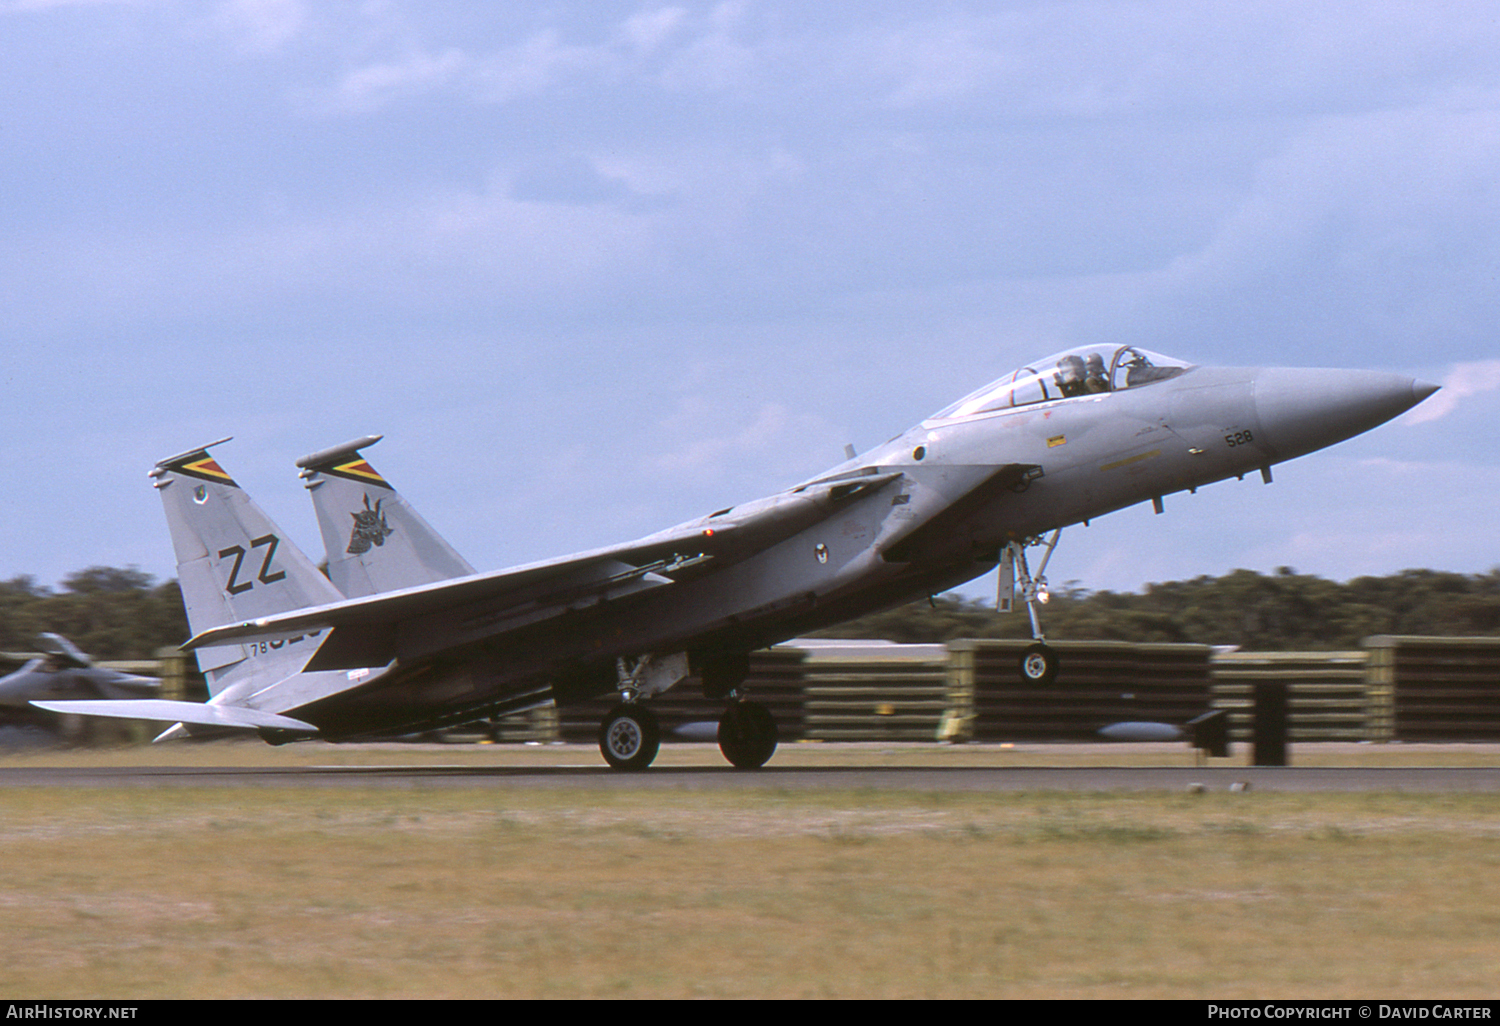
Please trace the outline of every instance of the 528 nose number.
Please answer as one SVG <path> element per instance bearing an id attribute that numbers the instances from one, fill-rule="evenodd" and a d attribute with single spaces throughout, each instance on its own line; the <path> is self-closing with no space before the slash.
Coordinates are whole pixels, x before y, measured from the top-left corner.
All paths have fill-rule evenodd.
<path id="1" fill-rule="evenodd" d="M 1226 434 L 1224 438 L 1228 447 L 1235 447 L 1249 444 L 1254 441 L 1252 431 L 1246 430 Z"/>

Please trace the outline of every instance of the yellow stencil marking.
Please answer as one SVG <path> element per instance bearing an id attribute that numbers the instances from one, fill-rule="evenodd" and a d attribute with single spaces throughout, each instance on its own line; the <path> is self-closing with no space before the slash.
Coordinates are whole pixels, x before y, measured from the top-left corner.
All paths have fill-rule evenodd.
<path id="1" fill-rule="evenodd" d="M 1135 455 L 1116 461 L 1106 464 L 1101 465 L 1100 470 L 1107 471 L 1130 465 L 1145 460 L 1161 456 L 1161 450 L 1157 449 Z"/>

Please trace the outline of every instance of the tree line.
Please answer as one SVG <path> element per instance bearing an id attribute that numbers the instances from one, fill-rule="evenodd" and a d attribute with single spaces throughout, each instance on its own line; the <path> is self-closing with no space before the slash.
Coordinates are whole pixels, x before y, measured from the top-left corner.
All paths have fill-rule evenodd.
<path id="1" fill-rule="evenodd" d="M 65 577 L 59 590 L 38 584 L 32 576 L 19 576 L 0 583 L 0 652 L 34 652 L 38 634 L 45 632 L 61 634 L 96 660 L 153 659 L 161 647 L 180 645 L 189 634 L 180 591 L 175 579 L 157 585 L 151 575 L 134 568 L 92 567 Z"/>
<path id="2" fill-rule="evenodd" d="M 1270 574 L 1241 569 L 1222 576 L 1146 585 L 1140 593 L 1092 592 L 1070 585 L 1054 592 L 1039 613 L 1048 639 L 1194 643 L 1237 646 L 1250 651 L 1355 649 L 1365 637 L 1381 634 L 1457 636 L 1500 636 L 1500 569 L 1476 575 L 1414 569 L 1383 577 L 1361 577 L 1341 584 L 1281 566 Z M 1016 612 L 999 616 L 992 605 L 945 596 L 872 615 L 819 633 L 826 637 L 878 638 L 901 642 L 943 642 L 957 638 L 1029 638 L 1031 623 L 1019 601 Z"/>
<path id="3" fill-rule="evenodd" d="M 1049 639 L 1195 643 L 1238 646 L 1247 650 L 1324 650 L 1357 648 L 1364 637 L 1377 634 L 1464 636 L 1500 635 L 1500 568 L 1477 576 L 1420 569 L 1338 583 L 1283 567 L 1269 574 L 1240 569 L 1222 576 L 1146 585 L 1140 593 L 1091 592 L 1070 584 L 1054 592 L 1040 614 Z M 24 575 L 0 583 L 0 651 L 29 652 L 41 632 L 61 633 L 96 659 L 145 659 L 188 638 L 189 632 L 176 580 L 161 583 L 135 568 L 92 567 L 68 576 L 53 590 Z M 904 643 L 943 642 L 957 638 L 1028 638 L 1031 626 L 1023 608 L 1002 617 L 988 604 L 947 595 L 875 614 L 820 632 L 820 636 L 882 639 Z"/>

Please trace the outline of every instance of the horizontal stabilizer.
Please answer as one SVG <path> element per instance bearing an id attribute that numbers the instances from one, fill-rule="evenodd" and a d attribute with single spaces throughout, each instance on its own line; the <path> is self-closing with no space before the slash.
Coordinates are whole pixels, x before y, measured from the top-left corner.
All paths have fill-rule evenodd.
<path id="1" fill-rule="evenodd" d="M 33 705 L 51 712 L 161 721 L 168 721 L 246 729 L 268 728 L 315 733 L 319 728 L 300 720 L 279 714 L 244 707 L 166 700 L 129 700 L 34 701 Z"/>

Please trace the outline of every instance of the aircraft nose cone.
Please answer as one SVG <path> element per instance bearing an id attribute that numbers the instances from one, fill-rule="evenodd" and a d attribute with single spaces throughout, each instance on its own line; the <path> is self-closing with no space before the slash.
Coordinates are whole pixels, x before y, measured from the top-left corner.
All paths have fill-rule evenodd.
<path id="1" fill-rule="evenodd" d="M 1299 456 L 1360 434 L 1401 414 L 1434 393 L 1438 386 L 1401 375 L 1374 371 L 1318 369 L 1266 368 L 1255 376 L 1255 404 L 1265 445 L 1278 461 Z"/>

